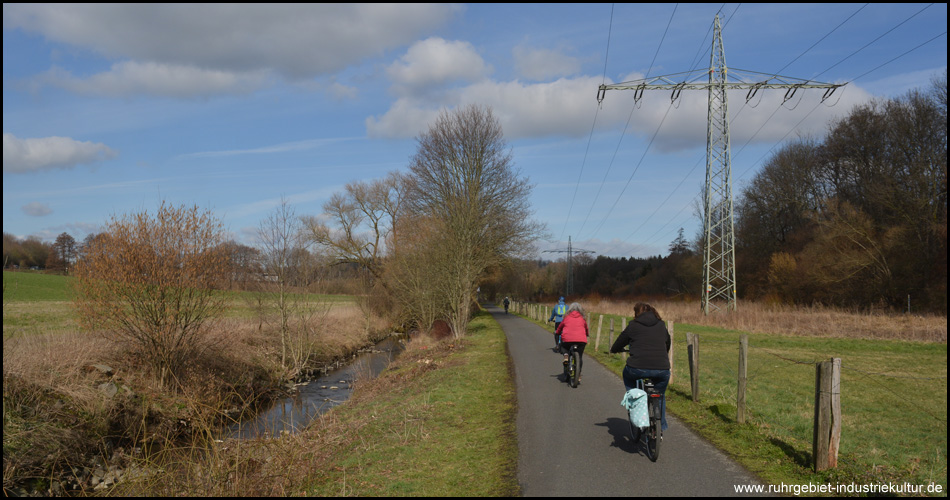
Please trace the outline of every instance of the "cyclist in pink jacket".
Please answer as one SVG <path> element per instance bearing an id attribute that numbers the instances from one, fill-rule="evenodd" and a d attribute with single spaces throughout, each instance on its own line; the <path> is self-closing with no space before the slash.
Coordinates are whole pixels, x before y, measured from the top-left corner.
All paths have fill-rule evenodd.
<path id="1" fill-rule="evenodd" d="M 578 368 L 578 373 L 581 372 L 583 361 L 583 352 L 587 344 L 589 335 L 589 331 L 587 323 L 584 317 L 582 308 L 579 303 L 573 302 L 569 307 L 566 315 L 561 323 L 557 326 L 557 332 L 561 337 L 560 350 L 564 357 L 563 364 L 568 364 L 568 353 L 571 345 L 576 345 L 576 349 L 580 355 L 580 362 Z"/>

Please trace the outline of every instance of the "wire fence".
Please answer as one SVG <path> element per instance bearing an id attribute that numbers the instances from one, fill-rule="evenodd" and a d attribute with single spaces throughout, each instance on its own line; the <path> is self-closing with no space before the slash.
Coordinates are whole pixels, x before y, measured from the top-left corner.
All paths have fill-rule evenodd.
<path id="1" fill-rule="evenodd" d="M 831 390 L 840 396 L 841 422 L 839 454 L 874 477 L 936 483 L 947 486 L 947 377 L 946 344 L 909 342 L 851 340 L 750 334 L 746 362 L 745 410 L 746 422 L 757 427 L 766 438 L 789 448 L 795 457 L 812 456 L 816 416 L 816 365 L 834 358 L 841 358 L 840 384 Z M 670 324 L 673 344 L 671 388 L 690 395 L 691 385 L 686 335 L 698 331 L 699 403 L 721 418 L 737 422 L 739 377 L 740 333 L 720 329 Z M 599 341 L 599 351 L 606 351 L 617 337 L 628 318 L 589 312 L 591 343 Z M 534 305 L 537 321 L 545 322 L 550 311 L 542 305 Z"/>

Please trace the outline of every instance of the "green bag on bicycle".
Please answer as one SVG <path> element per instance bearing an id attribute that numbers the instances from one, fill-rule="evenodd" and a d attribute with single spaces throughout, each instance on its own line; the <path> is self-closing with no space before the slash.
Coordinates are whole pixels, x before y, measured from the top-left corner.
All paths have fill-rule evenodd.
<path id="1" fill-rule="evenodd" d="M 647 402 L 647 396 L 646 392 L 640 389 L 635 388 L 627 391 L 621 401 L 621 405 L 627 408 L 630 420 L 633 425 L 641 428 L 649 426 L 649 420 Z"/>

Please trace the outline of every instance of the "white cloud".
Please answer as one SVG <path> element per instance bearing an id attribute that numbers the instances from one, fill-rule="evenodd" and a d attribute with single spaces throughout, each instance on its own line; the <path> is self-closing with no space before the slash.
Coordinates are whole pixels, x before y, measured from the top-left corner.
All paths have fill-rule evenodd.
<path id="1" fill-rule="evenodd" d="M 412 138 L 427 130 L 430 124 L 434 122 L 438 115 L 440 110 L 425 106 L 418 100 L 407 98 L 399 98 L 385 114 L 378 118 L 369 116 L 365 121 L 368 136 L 372 138 Z"/>
<path id="2" fill-rule="evenodd" d="M 191 153 L 179 156 L 178 159 L 230 156 L 250 154 L 270 154 L 309 150 L 322 147 L 328 144 L 338 142 L 345 139 L 333 138 L 335 139 L 312 139 L 300 141 L 290 142 L 250 149 L 230 150 L 214 151 Z"/>
<path id="3" fill-rule="evenodd" d="M 589 133 L 596 105 L 596 90 L 602 79 L 593 77 L 581 77 L 573 79 L 560 79 L 554 82 L 538 84 L 526 84 L 518 82 L 504 82 L 484 81 L 443 94 L 441 100 L 433 99 L 431 94 L 425 98 L 404 97 L 398 100 L 381 117 L 371 117 L 366 120 L 368 134 L 372 137 L 386 137 L 403 138 L 416 136 L 426 130 L 442 108 L 452 108 L 473 103 L 492 107 L 501 124 L 507 139 L 512 139 L 553 135 L 580 137 Z M 621 116 L 619 112 L 608 111 L 615 121 Z"/>
<path id="4" fill-rule="evenodd" d="M 406 87 L 411 91 L 435 85 L 439 85 L 461 81 L 468 82 L 478 81 L 491 72 L 491 67 L 487 65 L 470 43 L 461 41 L 447 41 L 437 37 L 433 37 L 413 44 L 404 55 L 387 69 L 387 73 L 398 87 Z"/>
<path id="5" fill-rule="evenodd" d="M 538 81 L 575 74 L 580 71 L 580 63 L 578 59 L 553 50 L 541 49 L 533 49 L 522 46 L 514 47 L 513 54 L 516 68 L 522 76 L 528 79 Z"/>
<path id="6" fill-rule="evenodd" d="M 48 39 L 90 49 L 107 57 L 145 61 L 174 66 L 190 66 L 239 74 L 270 70 L 293 79 L 333 73 L 369 57 L 373 57 L 410 42 L 425 32 L 443 23 L 461 8 L 451 4 L 236 4 L 4 4 L 4 29 L 17 28 L 40 34 Z"/>
<path id="7" fill-rule="evenodd" d="M 365 120 L 370 137 L 407 138 L 424 132 L 442 107 L 451 109 L 472 103 L 493 107 L 508 140 L 549 136 L 584 137 L 590 133 L 595 114 L 598 131 L 620 133 L 629 118 L 626 134 L 654 140 L 652 147 L 664 153 L 705 146 L 708 108 L 706 91 L 684 90 L 675 102 L 671 100 L 671 91 L 647 90 L 636 107 L 633 103 L 633 91 L 608 90 L 599 111 L 596 100 L 597 90 L 602 81 L 600 77 L 582 76 L 573 78 L 563 78 L 547 83 L 533 83 L 484 81 L 440 94 L 433 92 L 426 99 L 407 97 L 397 100 L 385 114 Z M 831 119 L 846 115 L 854 106 L 869 101 L 871 94 L 852 84 L 838 89 L 829 101 L 819 103 L 824 90 L 799 90 L 792 99 L 783 104 L 785 90 L 762 91 L 746 106 L 745 91 L 729 91 L 730 132 L 732 147 L 737 148 L 751 140 L 757 143 L 771 143 L 794 137 L 794 133 L 819 135 L 825 132 Z M 638 79 L 640 75 L 631 75 L 624 81 Z"/>
<path id="8" fill-rule="evenodd" d="M 110 71 L 96 74 L 86 78 L 78 78 L 61 69 L 55 68 L 42 75 L 38 80 L 76 93 L 120 97 L 143 94 L 172 97 L 204 97 L 222 94 L 244 94 L 260 88 L 267 80 L 265 71 L 239 73 L 160 63 L 127 61 L 113 65 Z"/>
<path id="9" fill-rule="evenodd" d="M 65 137 L 52 137 L 20 139 L 9 133 L 3 133 L 3 171 L 11 173 L 24 173 L 54 169 L 68 169 L 80 164 L 90 164 L 115 158 L 118 153 L 102 143 L 84 142 Z"/>
<path id="10" fill-rule="evenodd" d="M 37 202 L 31 202 L 21 207 L 24 213 L 29 216 L 40 217 L 48 215 L 52 213 L 52 211 L 48 205 L 43 203 Z"/>

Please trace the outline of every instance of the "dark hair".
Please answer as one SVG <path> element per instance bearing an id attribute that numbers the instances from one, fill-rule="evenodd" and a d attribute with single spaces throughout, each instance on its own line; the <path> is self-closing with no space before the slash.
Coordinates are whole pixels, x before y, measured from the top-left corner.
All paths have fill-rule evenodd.
<path id="1" fill-rule="evenodd" d="M 658 320 L 662 321 L 662 318 L 656 309 L 651 305 L 643 302 L 639 302 L 635 304 L 634 309 L 635 317 L 639 317 L 643 313 L 648 311 L 654 314 Z"/>

